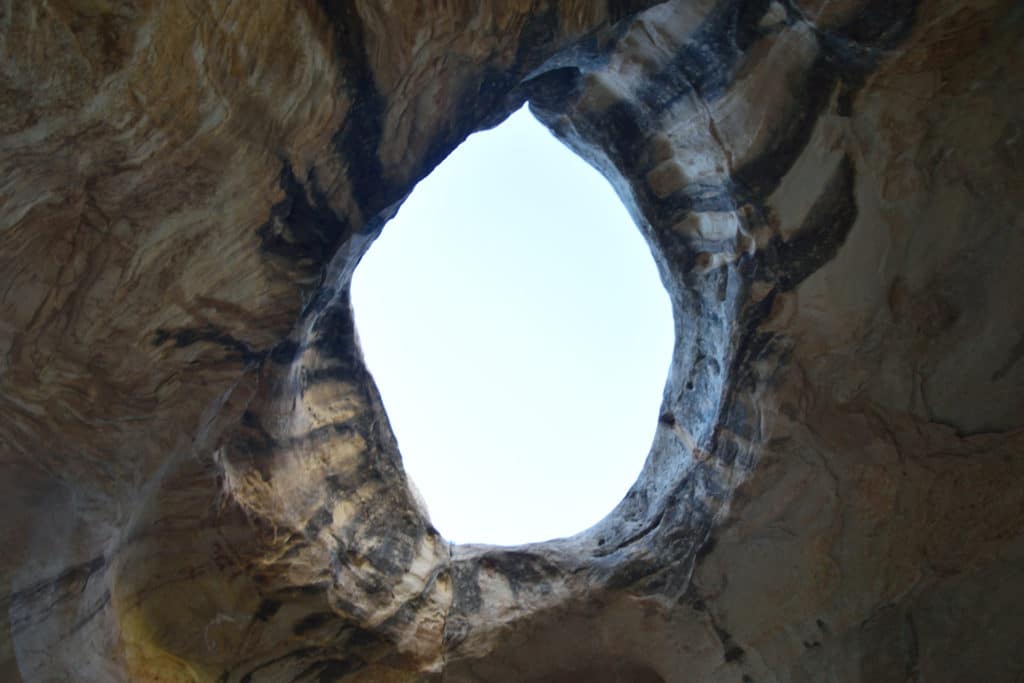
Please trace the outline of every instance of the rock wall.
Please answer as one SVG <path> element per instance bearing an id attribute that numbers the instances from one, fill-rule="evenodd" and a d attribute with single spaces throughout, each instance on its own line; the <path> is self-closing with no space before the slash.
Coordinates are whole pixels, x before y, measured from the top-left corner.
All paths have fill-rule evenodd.
<path id="1" fill-rule="evenodd" d="M 0 679 L 15 681 L 724 681 L 1020 681 L 1024 676 L 1024 428 L 1024 274 L 1024 224 L 1016 205 L 1024 195 L 1024 8 L 1011 0 L 789 0 L 394 2 L 379 0 L 226 3 L 14 0 L 0 9 L 0 486 L 4 556 L 0 563 Z M 353 328 L 347 285 L 358 260 L 414 185 L 470 133 L 497 123 L 524 101 L 557 136 L 611 179 L 649 243 L 673 303 L 677 341 L 649 460 L 627 497 L 605 520 L 571 538 L 513 548 L 451 545 L 437 534 L 407 483 L 398 449 Z"/>

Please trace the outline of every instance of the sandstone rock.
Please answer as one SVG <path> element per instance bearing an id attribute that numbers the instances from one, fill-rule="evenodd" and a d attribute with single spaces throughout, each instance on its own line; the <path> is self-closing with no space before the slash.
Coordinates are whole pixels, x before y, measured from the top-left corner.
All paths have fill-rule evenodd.
<path id="1" fill-rule="evenodd" d="M 556 2 L 397 3 L 366 0 L 287 3 L 20 1 L 0 10 L 3 59 L 0 86 L 0 492 L 3 496 L 0 673 L 3 681 L 41 681 L 1019 681 L 1024 675 L 1024 488 L 1024 300 L 1013 295 L 1022 284 L 1024 168 L 1024 11 L 1013 0 Z M 605 520 L 571 538 L 513 548 L 450 545 L 433 529 L 404 475 L 401 458 L 352 324 L 347 283 L 358 260 L 415 183 L 470 133 L 495 124 L 525 100 L 555 134 L 612 180 L 652 249 L 673 302 L 678 340 L 648 464 L 626 498 Z"/>

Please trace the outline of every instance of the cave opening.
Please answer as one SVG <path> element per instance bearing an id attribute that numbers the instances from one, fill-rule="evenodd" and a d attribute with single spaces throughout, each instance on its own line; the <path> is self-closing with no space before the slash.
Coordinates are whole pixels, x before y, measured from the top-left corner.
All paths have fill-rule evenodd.
<path id="1" fill-rule="evenodd" d="M 573 535 L 599 521 L 620 501 L 639 474 L 652 444 L 674 341 L 671 306 L 649 248 L 608 180 L 557 140 L 524 106 L 494 129 L 472 135 L 418 185 L 363 258 L 352 279 L 353 310 L 364 357 L 378 387 L 409 478 L 424 501 L 435 528 L 450 541 L 511 545 Z"/>

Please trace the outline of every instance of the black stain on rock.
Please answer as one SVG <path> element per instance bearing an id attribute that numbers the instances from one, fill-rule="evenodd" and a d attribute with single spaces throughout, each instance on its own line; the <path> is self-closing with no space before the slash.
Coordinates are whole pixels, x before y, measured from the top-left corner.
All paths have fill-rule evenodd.
<path id="1" fill-rule="evenodd" d="M 523 88 L 528 94 L 531 110 L 543 120 L 545 111 L 557 111 L 563 106 L 565 101 L 574 97 L 578 94 L 582 83 L 582 69 L 578 66 L 572 66 L 550 69 L 523 84 Z"/>
<path id="2" fill-rule="evenodd" d="M 827 35 L 831 38 L 858 44 L 873 52 L 888 50 L 895 48 L 906 39 L 915 23 L 920 0 L 870 0 L 853 17 L 850 22 L 833 32 Z"/>
<path id="3" fill-rule="evenodd" d="M 282 601 L 271 599 L 264 599 L 260 604 L 253 618 L 254 620 L 263 621 L 269 621 L 272 617 L 276 615 L 282 605 Z"/>
<path id="4" fill-rule="evenodd" d="M 503 575 L 508 582 L 513 593 L 517 593 L 522 587 L 537 587 L 543 590 L 543 586 L 553 578 L 561 575 L 561 568 L 543 556 L 530 553 L 511 550 L 501 552 L 490 553 L 480 558 L 478 562 L 481 568 L 497 572 Z"/>
<path id="5" fill-rule="evenodd" d="M 527 16 L 523 27 L 520 31 L 513 72 L 519 73 L 540 63 L 548 54 L 561 32 L 561 19 L 559 9 L 559 3 L 553 2 L 548 4 L 540 11 L 531 13 Z"/>
<path id="6" fill-rule="evenodd" d="M 377 526 L 377 540 L 365 553 L 364 557 L 374 569 L 384 576 L 402 576 L 407 570 L 415 556 L 414 549 L 423 534 L 422 527 L 417 524 L 408 524 L 402 515 L 390 515 L 386 521 L 382 520 Z"/>
<path id="7" fill-rule="evenodd" d="M 317 647 L 300 647 L 265 661 L 244 674 L 239 679 L 239 683 L 252 683 L 263 670 L 272 669 L 278 665 L 286 662 L 294 666 L 308 662 L 312 660 L 314 664 L 304 667 L 291 681 L 306 681 L 313 680 L 312 675 L 324 670 L 324 663 L 330 661 L 331 650 Z M 321 680 L 337 681 L 337 678 L 323 679 L 319 678 L 315 680 Z M 359 663 L 356 668 L 362 668 L 363 664 Z"/>
<path id="8" fill-rule="evenodd" d="M 635 531 L 613 545 L 609 547 L 604 547 L 595 553 L 595 556 L 602 557 L 612 554 L 649 536 L 654 533 L 661 524 L 664 517 L 664 512 L 655 515 L 652 519 Z"/>
<path id="9" fill-rule="evenodd" d="M 700 546 L 696 554 L 696 559 L 698 563 L 713 551 L 717 544 L 717 540 L 713 536 L 709 536 L 705 542 Z"/>
<path id="10" fill-rule="evenodd" d="M 331 359 L 346 361 L 356 360 L 358 353 L 355 326 L 351 307 L 347 295 L 342 298 L 336 300 L 316 314 L 316 319 L 311 329 L 312 340 L 311 345 L 322 355 Z"/>
<path id="11" fill-rule="evenodd" d="M 304 531 L 307 537 L 314 537 L 323 529 L 330 526 L 333 521 L 333 512 L 330 506 L 324 506 L 317 510 L 317 512 L 310 518 L 305 526 Z"/>
<path id="12" fill-rule="evenodd" d="M 466 639 L 470 631 L 471 615 L 478 613 L 483 605 L 482 591 L 479 585 L 480 566 L 474 562 L 456 562 L 451 567 L 452 603 L 444 624 L 443 641 L 446 648 L 453 649 Z"/>
<path id="13" fill-rule="evenodd" d="M 346 87 L 350 90 L 352 105 L 341 127 L 332 139 L 332 144 L 348 164 L 348 175 L 352 188 L 352 195 L 360 210 L 364 222 L 400 198 L 402 191 L 386 178 L 377 150 L 383 137 L 383 128 L 387 106 L 386 98 L 379 92 L 369 61 L 364 32 L 365 28 L 356 4 L 345 0 L 320 0 L 320 5 L 328 17 L 333 28 L 336 54 Z"/>
<path id="14" fill-rule="evenodd" d="M 724 651 L 724 660 L 729 663 L 742 661 L 745 655 L 745 651 L 740 646 L 733 645 Z"/>
<path id="15" fill-rule="evenodd" d="M 465 138 L 466 132 L 488 128 L 500 123 L 507 114 L 522 103 L 525 93 L 510 97 L 518 81 L 516 74 L 493 67 L 485 67 L 481 72 L 468 78 L 463 85 L 456 98 L 458 104 L 453 109 L 453 118 L 445 123 L 431 139 L 421 164 L 413 172 L 413 178 L 426 177 Z"/>
<path id="16" fill-rule="evenodd" d="M 619 168 L 628 171 L 638 168 L 648 135 L 653 128 L 652 122 L 644 111 L 633 102 L 626 100 L 620 100 L 613 103 L 602 112 L 593 116 L 588 129 L 589 135 L 616 163 Z"/>
<path id="17" fill-rule="evenodd" d="M 659 0 L 607 0 L 609 21 L 614 22 L 618 22 L 625 18 L 630 17 L 658 3 Z"/>
<path id="18" fill-rule="evenodd" d="M 364 649 L 379 645 L 380 639 L 377 635 L 372 632 L 362 628 L 356 627 L 347 627 L 344 633 L 345 642 L 348 647 L 355 649 Z"/>
<path id="19" fill-rule="evenodd" d="M 319 683 L 337 683 L 349 675 L 365 668 L 365 663 L 356 657 L 350 657 L 345 659 L 333 658 L 322 659 L 306 667 L 296 675 L 293 681 L 315 681 Z"/>
<path id="20" fill-rule="evenodd" d="M 855 194 L 856 171 L 850 156 L 845 156 L 811 208 L 797 232 L 790 240 L 774 237 L 760 254 L 763 278 L 774 280 L 781 292 L 790 291 L 828 262 L 834 258 L 845 241 L 857 217 L 858 212 Z"/>
<path id="21" fill-rule="evenodd" d="M 271 349 L 268 356 L 273 363 L 280 365 L 289 365 L 295 358 L 299 349 L 298 344 L 291 340 L 285 339 Z"/>
<path id="22" fill-rule="evenodd" d="M 480 566 L 475 563 L 454 563 L 452 570 L 453 596 L 452 611 L 457 614 L 469 615 L 477 612 L 483 605 L 482 595 L 479 584 L 479 576 Z"/>
<path id="23" fill-rule="evenodd" d="M 36 621 L 36 616 L 26 620 L 25 613 L 28 609 L 34 615 L 37 610 L 53 609 L 56 604 L 72 596 L 76 597 L 84 593 L 92 577 L 107 566 L 105 556 L 96 556 L 88 561 L 68 567 L 54 577 L 43 579 L 26 587 L 12 592 L 5 597 L 0 597 L 0 609 L 8 616 L 10 632 L 13 636 Z M 100 599 L 100 607 L 79 618 L 78 623 L 73 627 L 76 631 L 87 621 L 96 616 L 109 601 L 109 593 Z"/>
<path id="24" fill-rule="evenodd" d="M 351 231 L 347 220 L 338 216 L 330 206 L 325 193 L 318 186 L 314 169 L 309 171 L 305 182 L 300 182 L 289 162 L 284 160 L 279 177 L 279 186 L 285 197 L 272 206 L 269 219 L 258 229 L 261 249 L 265 252 L 301 265 L 313 272 L 318 272 L 330 259 L 343 241 L 349 237 Z"/>
<path id="25" fill-rule="evenodd" d="M 159 328 L 155 331 L 152 342 L 154 346 L 161 346 L 171 340 L 176 348 L 184 348 L 200 342 L 210 343 L 224 348 L 229 351 L 229 358 L 242 361 L 246 363 L 261 360 L 265 354 L 251 349 L 248 345 L 226 332 L 212 326 L 171 329 Z"/>
<path id="26" fill-rule="evenodd" d="M 308 388 L 324 382 L 346 382 L 351 381 L 358 382 L 362 380 L 366 373 L 365 369 L 362 364 L 351 360 L 347 361 L 333 358 L 330 366 L 310 368 L 303 366 L 299 372 L 299 378 L 302 394 Z"/>
<path id="27" fill-rule="evenodd" d="M 739 202 L 760 202 L 774 191 L 801 154 L 811 138 L 816 122 L 826 108 L 838 78 L 836 65 L 825 57 L 819 57 L 811 66 L 800 85 L 794 84 L 795 101 L 790 104 L 790 112 L 785 118 L 785 123 L 773 136 L 765 151 L 736 170 L 733 175 L 733 189 Z"/>
<path id="28" fill-rule="evenodd" d="M 657 73 L 653 74 L 638 95 L 638 99 L 653 111 L 663 111 L 691 92 L 707 102 L 714 101 L 726 92 L 747 49 L 767 32 L 758 25 L 770 4 L 770 0 L 733 0 L 718 4 L 694 33 L 680 48 L 672 60 Z"/>
<path id="29" fill-rule="evenodd" d="M 273 453 L 278 445 L 276 441 L 264 427 L 257 414 L 247 409 L 241 416 L 239 427 L 232 436 L 232 447 L 235 451 L 259 458 Z"/>
<path id="30" fill-rule="evenodd" d="M 733 639 L 731 634 L 725 629 L 715 625 L 714 629 L 723 647 L 723 657 L 725 662 L 730 663 L 740 662 L 745 658 L 745 653 L 744 649 L 736 644 Z"/>
<path id="31" fill-rule="evenodd" d="M 295 624 L 292 630 L 296 636 L 302 636 L 310 632 L 321 628 L 330 622 L 337 619 L 336 615 L 330 612 L 318 612 L 306 616 L 302 620 Z"/>

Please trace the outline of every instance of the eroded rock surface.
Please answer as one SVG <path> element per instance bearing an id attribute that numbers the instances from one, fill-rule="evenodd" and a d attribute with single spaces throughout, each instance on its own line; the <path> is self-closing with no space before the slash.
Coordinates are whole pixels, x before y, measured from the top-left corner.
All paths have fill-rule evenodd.
<path id="1" fill-rule="evenodd" d="M 844 681 L 1020 681 L 1024 675 L 1024 297 L 1024 221 L 1017 207 L 1024 194 L 1024 10 L 1013 0 L 561 2 L 107 2 L 23 0 L 0 9 L 0 492 L 3 496 L 0 677 L 13 681 Z M 572 538 L 514 548 L 452 546 L 436 533 L 406 482 L 397 445 L 360 352 L 347 295 L 352 269 L 414 184 L 470 133 L 496 123 L 525 100 L 553 132 L 611 179 L 649 242 L 673 302 L 678 339 L 648 464 L 626 498 L 604 521 Z"/>

